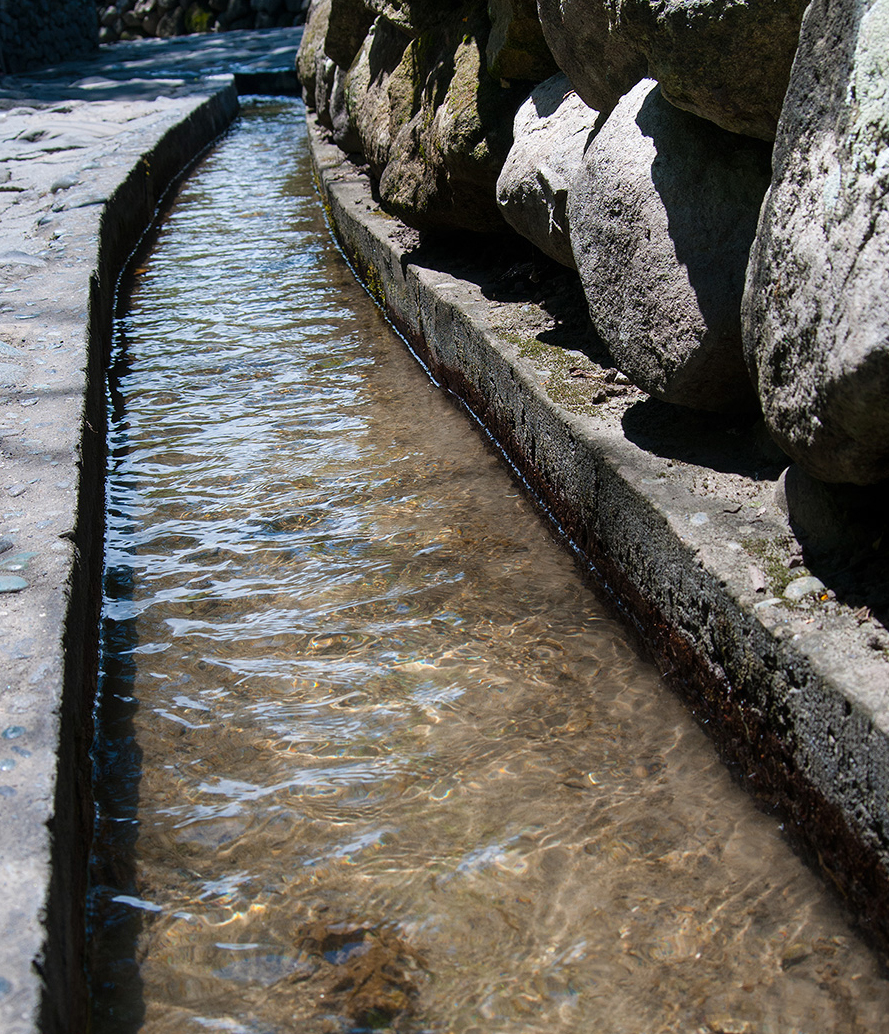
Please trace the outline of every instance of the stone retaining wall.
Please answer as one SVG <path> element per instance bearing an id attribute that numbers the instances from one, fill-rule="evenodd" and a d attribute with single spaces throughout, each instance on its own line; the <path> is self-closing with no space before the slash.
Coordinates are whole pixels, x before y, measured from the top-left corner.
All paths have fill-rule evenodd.
<path id="1" fill-rule="evenodd" d="M 322 181 L 337 232 L 356 268 L 438 375 L 469 403 L 612 588 L 754 793 L 787 816 L 789 832 L 814 855 L 889 950 L 889 557 L 889 178 L 886 73 L 889 56 L 889 0 L 624 0 L 447 0 L 312 0 L 297 64 L 305 98 L 330 146 Z M 547 305 L 555 261 L 583 294 L 587 328 L 567 353 L 549 345 L 556 327 L 541 335 L 513 328 L 493 343 L 425 285 L 421 256 L 447 240 L 456 256 L 500 252 L 503 278 Z M 522 395 L 528 372 L 506 346 L 515 341 L 541 361 L 549 404 Z M 380 222 L 369 232 L 369 199 L 421 236 L 408 256 Z M 359 166 L 370 175 L 364 195 L 341 202 Z M 644 400 L 619 412 L 618 377 Z"/>
<path id="2" fill-rule="evenodd" d="M 341 148 L 363 154 L 387 210 L 418 230 L 506 232 L 507 225 L 579 273 L 594 330 L 611 352 L 614 365 L 642 390 L 671 404 L 725 414 L 761 411 L 774 441 L 805 474 L 826 485 L 876 486 L 871 504 L 884 512 L 889 481 L 889 311 L 882 301 L 889 268 L 889 132 L 885 85 L 889 48 L 889 0 L 782 0 L 631 0 L 456 0 L 432 5 L 413 0 L 313 0 L 298 63 L 307 103 Z M 821 500 L 843 512 L 857 496 L 844 488 L 816 490 L 794 517 L 801 522 Z M 887 520 L 872 538 L 880 565 L 889 564 L 889 526 Z"/>
<path id="3" fill-rule="evenodd" d="M 94 0 L 1 0 L 0 5 L 0 73 L 10 74 L 82 56 L 97 46 L 97 22 Z"/>
<path id="4" fill-rule="evenodd" d="M 99 40 L 103 43 L 156 37 L 167 38 L 196 33 L 292 27 L 303 24 L 310 0 L 89 0 L 96 3 L 99 22 Z"/>

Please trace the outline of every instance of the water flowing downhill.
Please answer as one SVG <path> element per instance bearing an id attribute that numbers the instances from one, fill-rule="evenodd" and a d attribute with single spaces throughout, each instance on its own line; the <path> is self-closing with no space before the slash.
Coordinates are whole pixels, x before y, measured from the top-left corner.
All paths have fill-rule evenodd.
<path id="1" fill-rule="evenodd" d="M 329 239 L 312 183 L 299 102 L 251 102 L 233 133 L 201 164 L 164 220 L 154 250 L 135 274 L 128 311 L 119 319 L 111 373 L 104 667 L 95 752 L 98 811 L 91 900 L 93 1034 L 346 1032 L 381 1028 L 435 1034 L 694 1034 L 851 1034 L 878 1030 L 889 1010 L 889 986 L 822 886 L 788 850 L 775 821 L 758 813 L 717 762 L 705 737 L 604 610 L 477 429 L 435 388 L 356 283 Z"/>

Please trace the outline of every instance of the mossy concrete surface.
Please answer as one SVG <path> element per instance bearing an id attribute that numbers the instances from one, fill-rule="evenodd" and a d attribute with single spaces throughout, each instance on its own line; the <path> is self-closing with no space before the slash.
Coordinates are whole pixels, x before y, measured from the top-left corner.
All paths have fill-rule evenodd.
<path id="1" fill-rule="evenodd" d="M 225 130 L 239 110 L 234 75 L 208 75 L 208 68 L 280 82 L 292 74 L 300 31 L 273 34 L 236 34 L 223 41 L 176 41 L 176 45 L 105 47 L 94 59 L 0 80 L 0 499 L 0 965 L 0 1031 L 4 1034 L 83 1034 L 88 1028 L 85 964 L 85 893 L 92 822 L 89 755 L 96 681 L 104 525 L 105 370 L 117 280 L 165 195 L 195 158 Z"/>
<path id="2" fill-rule="evenodd" d="M 504 273 L 485 273 L 466 256 L 492 247 L 464 239 L 448 255 L 380 211 L 365 174 L 330 144 L 310 118 L 316 177 L 333 230 L 357 273 L 437 379 L 457 396 L 488 429 L 591 570 L 711 735 L 720 754 L 759 801 L 782 814 L 788 835 L 847 900 L 878 950 L 889 949 L 889 638 L 872 611 L 803 568 L 802 549 L 779 502 L 780 475 L 787 462 L 762 433 L 761 422 L 735 423 L 656 402 L 622 382 L 595 341 L 565 333 L 565 319 L 547 306 L 545 289 L 514 297 L 495 288 L 521 272 L 513 263 L 515 244 L 502 243 Z"/>

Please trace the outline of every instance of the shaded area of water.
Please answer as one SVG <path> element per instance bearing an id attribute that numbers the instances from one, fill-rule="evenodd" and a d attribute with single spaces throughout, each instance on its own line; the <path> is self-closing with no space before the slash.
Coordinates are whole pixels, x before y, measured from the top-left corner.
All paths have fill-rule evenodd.
<path id="1" fill-rule="evenodd" d="M 92 902 L 94 1032 L 310 1034 L 388 1027 L 411 1032 L 602 1032 L 606 1034 L 874 1031 L 889 1010 L 889 988 L 818 882 L 788 851 L 777 828 L 734 787 L 695 725 L 597 602 L 478 432 L 432 386 L 352 278 L 328 240 L 311 179 L 298 104 L 257 104 L 187 184 L 136 279 L 129 311 L 121 321 L 112 374 L 105 663 L 96 754 L 99 808 Z"/>

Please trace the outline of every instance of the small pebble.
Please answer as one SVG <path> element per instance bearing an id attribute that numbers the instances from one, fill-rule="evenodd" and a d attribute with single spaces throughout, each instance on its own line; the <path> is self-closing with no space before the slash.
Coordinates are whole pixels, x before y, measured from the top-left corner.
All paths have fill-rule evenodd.
<path id="1" fill-rule="evenodd" d="M 11 555 L 0 558 L 0 570 L 5 571 L 21 571 L 25 570 L 29 563 L 38 554 L 28 551 L 23 551 Z"/>
<path id="2" fill-rule="evenodd" d="M 17 484 L 8 488 L 8 492 L 10 496 L 15 497 L 20 496 L 26 492 L 27 488 L 24 484 Z"/>
<path id="3" fill-rule="evenodd" d="M 767 586 L 767 579 L 763 571 L 755 565 L 748 565 L 748 573 L 752 588 L 757 593 L 765 593 Z"/>
<path id="4" fill-rule="evenodd" d="M 68 174 L 62 176 L 53 183 L 50 188 L 51 192 L 55 193 L 60 190 L 69 188 L 75 186 L 79 182 L 78 177 L 74 174 Z"/>
<path id="5" fill-rule="evenodd" d="M 0 771 L 12 771 L 16 767 L 16 763 L 14 759 L 8 758 L 0 759 Z"/>
<path id="6" fill-rule="evenodd" d="M 0 975 L 0 996 L 6 995 L 12 991 L 12 984 L 7 980 Z"/>
<path id="7" fill-rule="evenodd" d="M 788 584 L 783 593 L 785 599 L 797 601 L 801 600 L 805 597 L 824 589 L 824 583 L 819 579 L 813 576 L 806 576 L 795 579 Z"/>
<path id="8" fill-rule="evenodd" d="M 0 797 L 4 797 L 8 798 L 16 795 L 16 791 L 13 787 L 6 785 L 0 785 Z"/>
<path id="9" fill-rule="evenodd" d="M 19 738 L 26 734 L 26 728 L 19 726 L 8 726 L 1 735 L 4 740 L 11 740 Z"/>
<path id="10" fill-rule="evenodd" d="M 13 540 L 5 536 L 0 538 L 0 553 L 6 552 L 13 548 L 14 544 Z"/>
<path id="11" fill-rule="evenodd" d="M 22 578 L 16 575 L 0 575 L 0 594 L 18 592 L 28 587 L 28 583 Z"/>

